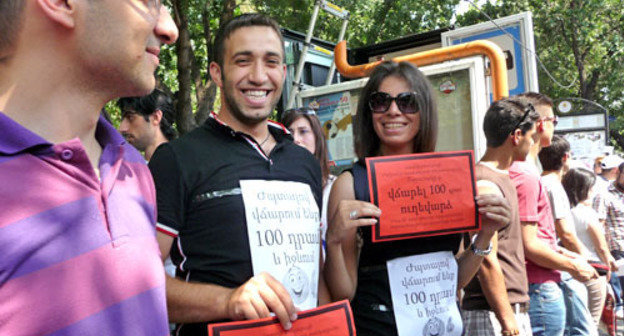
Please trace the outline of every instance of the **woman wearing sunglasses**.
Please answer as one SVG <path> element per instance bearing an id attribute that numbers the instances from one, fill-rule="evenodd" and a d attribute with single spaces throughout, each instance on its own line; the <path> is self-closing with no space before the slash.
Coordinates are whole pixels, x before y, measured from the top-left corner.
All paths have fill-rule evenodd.
<path id="1" fill-rule="evenodd" d="M 329 225 L 327 233 L 327 255 L 324 272 L 333 300 L 350 299 L 358 335 L 398 335 L 394 308 L 401 310 L 402 303 L 393 303 L 389 284 L 387 262 L 402 257 L 427 258 L 426 254 L 433 252 L 450 251 L 455 255 L 459 249 L 462 237 L 458 234 L 384 242 L 372 243 L 370 226 L 375 224 L 381 213 L 380 209 L 370 202 L 365 163 L 366 157 L 432 152 L 435 148 L 437 136 L 437 114 L 431 87 L 424 75 L 414 66 L 409 63 L 384 62 L 376 67 L 362 91 L 354 124 L 355 151 L 359 159 L 352 169 L 340 175 L 332 188 L 329 204 Z M 461 254 L 458 260 L 458 271 L 454 281 L 458 288 L 464 287 L 474 275 L 484 256 L 476 255 L 486 253 L 494 231 L 509 222 L 509 208 L 500 198 L 479 196 L 477 201 L 481 211 L 485 209 L 498 214 L 498 221 L 492 225 L 484 223 L 483 228 L 473 243 L 478 248 Z M 461 335 L 462 327 L 457 306 L 452 298 L 452 306 L 439 307 L 443 310 L 455 310 L 453 321 L 436 319 L 434 312 L 429 321 L 418 330 L 411 330 L 410 334 L 439 335 Z"/>
<path id="2" fill-rule="evenodd" d="M 282 115 L 281 122 L 292 133 L 294 142 L 299 145 L 305 148 L 314 155 L 319 162 L 321 167 L 323 188 L 323 194 L 321 214 L 321 237 L 325 248 L 325 236 L 327 228 L 327 205 L 329 197 L 329 192 L 336 177 L 330 173 L 326 141 L 320 122 L 314 110 L 309 108 L 297 108 L 285 111 Z"/>

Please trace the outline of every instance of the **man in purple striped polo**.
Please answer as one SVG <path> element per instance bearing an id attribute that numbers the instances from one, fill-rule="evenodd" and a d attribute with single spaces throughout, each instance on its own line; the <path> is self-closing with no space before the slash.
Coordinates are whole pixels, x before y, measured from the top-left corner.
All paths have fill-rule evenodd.
<path id="1" fill-rule="evenodd" d="M 176 41 L 177 29 L 168 13 L 158 0 L 80 0 L 70 1 L 36 0 L 1 0 L 0 9 L 0 335 L 167 335 L 168 331 L 162 266 L 155 237 L 155 195 L 152 179 L 142 157 L 99 114 L 106 102 L 117 97 L 148 94 L 155 86 L 154 76 L 161 44 Z"/>

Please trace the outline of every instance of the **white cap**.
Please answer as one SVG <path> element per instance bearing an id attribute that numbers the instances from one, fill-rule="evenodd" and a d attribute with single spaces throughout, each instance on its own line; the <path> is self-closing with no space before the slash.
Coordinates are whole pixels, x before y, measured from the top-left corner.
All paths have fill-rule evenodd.
<path id="1" fill-rule="evenodd" d="M 624 160 L 617 155 L 607 155 L 601 162 L 601 168 L 604 169 L 610 169 L 614 168 L 619 167 L 620 164 L 624 163 Z"/>

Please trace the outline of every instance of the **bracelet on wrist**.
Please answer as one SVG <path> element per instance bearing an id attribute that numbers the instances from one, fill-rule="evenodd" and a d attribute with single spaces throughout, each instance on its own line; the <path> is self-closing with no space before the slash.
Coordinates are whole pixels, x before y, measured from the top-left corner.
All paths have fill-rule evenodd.
<path id="1" fill-rule="evenodd" d="M 471 247 L 470 245 L 471 250 L 475 255 L 480 256 L 485 256 L 489 255 L 492 249 L 492 244 L 490 241 L 488 248 L 485 250 L 480 249 L 475 246 L 475 242 L 477 238 L 478 234 L 474 235 L 471 241 Z"/>

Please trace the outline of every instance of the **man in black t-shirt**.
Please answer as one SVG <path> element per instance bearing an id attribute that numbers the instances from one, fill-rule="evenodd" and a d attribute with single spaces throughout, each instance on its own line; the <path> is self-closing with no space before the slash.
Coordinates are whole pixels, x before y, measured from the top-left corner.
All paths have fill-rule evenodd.
<path id="1" fill-rule="evenodd" d="M 296 182 L 309 186 L 317 209 L 321 198 L 321 173 L 319 164 L 307 150 L 294 144 L 288 131 L 280 125 L 267 120 L 279 100 L 285 76 L 284 51 L 282 36 L 277 25 L 273 20 L 258 14 L 249 14 L 234 18 L 221 29 L 215 40 L 215 57 L 209 68 L 212 78 L 220 88 L 222 105 L 218 114 L 213 113 L 204 125 L 182 137 L 158 148 L 151 160 L 150 167 L 156 183 L 158 203 L 158 237 L 163 259 L 170 255 L 176 265 L 176 278 L 167 278 L 167 298 L 170 321 L 178 323 L 179 335 L 206 335 L 206 322 L 262 318 L 274 313 L 286 330 L 297 317 L 292 295 L 279 280 L 265 273 L 254 276 L 250 247 L 249 224 L 243 181 L 251 180 Z M 318 297 L 326 297 L 324 286 L 318 286 Z M 316 279 L 312 291 L 316 293 Z M 286 213 L 289 209 L 277 209 Z M 284 240 L 293 238 L 285 235 Z"/>

